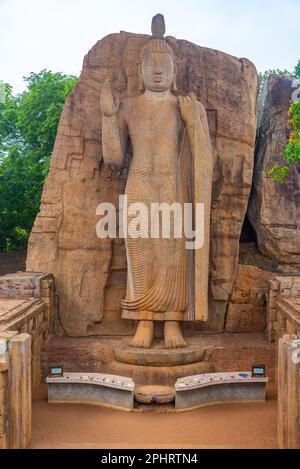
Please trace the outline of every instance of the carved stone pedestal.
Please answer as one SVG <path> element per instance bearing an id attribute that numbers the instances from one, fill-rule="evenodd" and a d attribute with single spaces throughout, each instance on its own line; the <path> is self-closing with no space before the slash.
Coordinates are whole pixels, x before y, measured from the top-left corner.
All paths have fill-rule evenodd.
<path id="1" fill-rule="evenodd" d="M 170 386 L 148 385 L 146 386 L 137 386 L 135 390 L 134 396 L 136 400 L 140 403 L 145 404 L 167 404 L 175 401 L 175 388 Z"/>
<path id="2" fill-rule="evenodd" d="M 207 349 L 203 347 L 188 347 L 173 349 L 169 349 L 161 348 L 161 346 L 157 346 L 150 349 L 136 348 L 127 345 L 123 345 L 118 347 L 115 347 L 114 352 L 115 359 L 119 362 L 136 365 L 155 366 L 163 367 L 166 366 L 174 366 L 185 365 L 199 362 L 203 360 Z"/>
<path id="3" fill-rule="evenodd" d="M 175 381 L 179 378 L 191 375 L 205 373 L 213 371 L 213 364 L 208 362 L 208 349 L 203 347 L 189 347 L 174 349 L 165 349 L 162 342 L 157 342 L 151 349 L 133 348 L 126 344 L 114 347 L 114 356 L 115 360 L 110 364 L 112 373 L 131 377 L 136 385 L 135 399 L 142 403 L 168 403 L 174 401 L 175 395 Z"/>

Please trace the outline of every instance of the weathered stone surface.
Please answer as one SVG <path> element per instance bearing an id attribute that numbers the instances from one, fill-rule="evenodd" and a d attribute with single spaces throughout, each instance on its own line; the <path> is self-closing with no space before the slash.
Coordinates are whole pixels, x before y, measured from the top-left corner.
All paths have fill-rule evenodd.
<path id="1" fill-rule="evenodd" d="M 78 404 L 87 404 L 104 406 L 120 410 L 129 410 L 133 409 L 134 395 L 133 391 L 122 390 L 117 388 L 111 388 L 83 383 L 77 383 L 79 382 L 71 383 L 52 382 L 48 384 L 48 402 L 53 403 L 58 403 L 63 404 L 67 403 Z"/>
<path id="2" fill-rule="evenodd" d="M 114 361 L 108 364 L 109 372 L 123 376 L 130 376 L 136 384 L 143 385 L 173 386 L 178 378 L 190 375 L 212 372 L 214 371 L 214 367 L 213 363 L 206 361 L 202 361 L 195 363 L 185 364 L 187 365 L 164 366 L 136 365 Z"/>
<path id="3" fill-rule="evenodd" d="M 299 361 L 294 359 L 295 350 L 299 348 L 298 341 L 294 339 L 291 335 L 285 334 L 283 338 L 279 338 L 278 349 L 278 425 L 278 437 L 279 447 L 283 449 L 299 449 L 300 445 L 300 421 L 299 417 L 300 399 L 300 365 Z"/>
<path id="4" fill-rule="evenodd" d="M 46 310 L 46 305 L 40 300 L 31 298 L 26 300 L 24 299 L 18 299 L 0 298 L 0 331 L 4 330 L 16 330 L 19 325 L 18 323 L 22 322 L 22 327 L 26 322 L 25 318 L 27 315 L 30 319 L 36 315 L 41 314 Z"/>
<path id="5" fill-rule="evenodd" d="M 4 364 L 0 362 L 0 449 L 5 449 L 7 446 L 6 442 L 7 426 L 7 419 L 8 415 L 7 408 L 7 386 L 8 376 L 7 372 L 4 368 Z"/>
<path id="6" fill-rule="evenodd" d="M 226 319 L 225 330 L 229 332 L 261 332 L 265 330 L 267 322 L 266 314 L 267 310 L 265 296 L 269 289 L 269 279 L 273 278 L 274 274 L 254 266 L 244 265 L 239 265 L 236 278 L 229 302 Z"/>
<path id="7" fill-rule="evenodd" d="M 31 365 L 32 385 L 34 390 L 40 384 L 41 374 L 40 364 L 42 347 L 52 331 L 54 300 L 54 284 L 52 275 L 38 273 L 20 272 L 15 274 L 10 274 L 0 277 L 0 338 L 6 338 L 8 340 L 13 336 L 19 333 L 29 333 L 32 339 L 32 348 L 31 352 L 32 356 Z"/>
<path id="8" fill-rule="evenodd" d="M 27 270 L 53 272 L 60 301 L 60 320 L 67 335 L 80 336 L 107 333 L 129 334 L 133 332 L 134 322 L 122 320 L 120 302 L 125 293 L 126 277 L 126 261 L 124 244 L 119 241 L 101 240 L 96 237 L 95 227 L 97 222 L 96 208 L 100 202 L 116 203 L 125 186 L 127 171 L 123 170 L 120 175 L 112 175 L 102 162 L 100 97 L 102 85 L 107 75 L 111 76 L 113 90 L 121 93 L 121 99 L 138 94 L 138 78 L 137 61 L 142 46 L 149 40 L 149 36 L 122 32 L 107 36 L 96 44 L 85 57 L 79 83 L 67 101 L 62 114 L 52 157 L 50 173 L 43 192 L 41 207 L 30 236 L 27 263 Z M 256 116 L 257 73 L 253 64 L 246 59 L 238 59 L 217 51 L 197 46 L 186 41 L 168 38 L 177 60 L 177 81 L 178 93 L 184 95 L 191 90 L 206 107 L 214 153 L 214 169 L 211 226 L 211 295 L 208 324 L 204 327 L 215 330 L 222 330 L 224 326 L 224 317 L 237 266 L 240 233 L 248 201 L 252 177 Z"/>
<path id="9" fill-rule="evenodd" d="M 143 236 L 126 235 L 127 280 L 126 297 L 122 301 L 122 319 L 140 320 L 135 335 L 130 345 L 137 348 L 150 348 L 154 338 L 154 321 L 164 321 L 164 339 L 166 348 L 186 347 L 180 324 L 183 320 L 206 321 L 208 316 L 209 258 L 210 240 L 210 220 L 213 165 L 213 154 L 206 110 L 193 94 L 174 96 L 176 89 L 176 63 L 173 50 L 165 39 L 154 36 L 143 47 L 139 55 L 139 95 L 122 100 L 120 104 L 113 98 L 109 75 L 105 80 L 102 89 L 100 103 L 102 118 L 102 150 L 104 163 L 112 172 L 121 171 L 126 164 L 128 137 L 132 147 L 132 156 L 125 190 L 128 206 L 142 203 L 148 214 L 139 224 L 138 235 L 143 231 Z M 166 204 L 176 204 L 182 210 L 187 202 L 195 209 L 200 200 L 203 205 L 203 246 L 192 253 L 186 248 L 187 238 L 175 239 L 171 236 L 153 235 L 154 231 L 159 232 L 159 214 L 153 216 L 153 201 L 161 207 Z M 126 218 L 125 231 L 136 222 L 136 217 L 125 208 Z M 152 18 L 155 25 L 157 18 L 164 19 L 162 15 Z"/>
<path id="10" fill-rule="evenodd" d="M 152 403 L 157 403 L 164 404 L 172 402 L 175 400 L 175 388 L 170 386 L 149 385 L 147 386 L 137 386 L 135 390 L 135 398 L 138 402 L 147 404 Z"/>
<path id="11" fill-rule="evenodd" d="M 300 334 L 300 277 L 283 277 L 277 276 L 271 281 L 267 299 L 267 314 L 268 336 L 270 342 L 272 342 L 288 333 L 298 335 Z"/>
<path id="12" fill-rule="evenodd" d="M 214 404 L 223 404 L 226 402 L 264 402 L 266 398 L 266 386 L 265 382 L 246 382 L 246 380 L 243 382 L 229 384 L 229 383 L 224 384 L 210 385 L 206 387 L 184 390 L 180 391 L 176 390 L 175 406 L 176 410 L 187 410 Z"/>
<path id="13" fill-rule="evenodd" d="M 32 398 L 31 375 L 31 336 L 25 333 L 14 336 L 11 341 L 11 369 L 9 373 L 10 378 L 10 396 L 8 400 L 9 404 L 9 421 L 10 447 L 13 449 L 23 449 L 28 447 L 31 439 L 31 406 Z"/>
<path id="14" fill-rule="evenodd" d="M 190 347 L 199 347 L 201 343 L 204 348 L 209 348 L 212 354 L 204 358 L 210 362 L 200 362 L 199 364 L 188 366 L 188 371 L 185 366 L 175 367 L 181 371 L 180 376 L 177 370 L 173 377 L 171 372 L 174 367 L 151 367 L 156 373 L 150 383 L 144 370 L 150 367 L 140 366 L 136 373 L 137 366 L 122 364 L 114 361 L 114 350 L 116 346 L 128 343 L 128 337 L 84 337 L 80 338 L 52 336 L 42 352 L 42 376 L 44 382 L 49 370 L 49 366 L 53 366 L 58 363 L 63 366 L 65 372 L 74 371 L 74 362 L 78 371 L 92 370 L 96 372 L 107 373 L 112 373 L 125 376 L 131 376 L 137 384 L 167 384 L 174 385 L 175 380 L 179 377 L 212 371 L 207 365 L 214 367 L 216 372 L 250 370 L 253 363 L 265 363 L 268 376 L 273 379 L 275 374 L 276 346 L 268 342 L 263 333 L 246 333 L 240 334 L 230 333 L 222 334 L 201 334 L 187 337 L 187 342 Z M 166 381 L 161 382 L 165 372 Z M 162 348 L 164 342 L 160 341 L 160 345 Z M 155 381 L 158 375 L 159 382 Z"/>
<path id="15" fill-rule="evenodd" d="M 115 347 L 114 352 L 115 359 L 120 362 L 124 363 L 147 366 L 156 366 L 160 367 L 165 366 L 171 366 L 182 365 L 199 362 L 204 359 L 206 349 L 202 347 L 196 348 L 187 347 L 183 348 L 178 348 L 174 350 L 170 350 L 158 348 L 146 349 L 141 348 L 136 349 L 127 345 L 123 346 Z"/>
<path id="16" fill-rule="evenodd" d="M 271 76 L 264 88 L 260 108 L 255 159 L 255 165 L 253 187 L 249 205 L 249 218 L 256 232 L 258 245 L 262 253 L 283 263 L 300 263 L 300 232 L 299 228 L 300 220 L 300 168 L 296 166 L 292 169 L 288 182 L 284 185 L 267 177 L 266 171 L 273 163 L 278 162 L 282 163 L 283 148 L 287 141 L 288 133 L 288 111 L 293 91 L 291 79 L 277 76 Z"/>
<path id="17" fill-rule="evenodd" d="M 52 276 L 48 274 L 28 272 L 16 272 L 18 273 L 7 274 L 0 277 L 0 298 L 18 298 L 22 299 L 35 298 L 39 298 L 50 295 L 50 292 L 46 292 L 45 289 L 50 290 L 53 286 L 53 280 Z"/>

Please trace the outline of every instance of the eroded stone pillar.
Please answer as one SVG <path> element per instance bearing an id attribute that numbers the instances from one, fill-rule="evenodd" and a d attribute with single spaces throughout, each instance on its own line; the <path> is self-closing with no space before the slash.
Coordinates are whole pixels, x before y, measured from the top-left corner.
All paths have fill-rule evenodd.
<path id="1" fill-rule="evenodd" d="M 6 402 L 7 388 L 8 380 L 7 365 L 4 363 L 0 363 L 0 449 L 4 449 L 7 448 L 7 411 Z"/>
<path id="2" fill-rule="evenodd" d="M 285 449 L 300 449 L 300 365 L 299 361 L 300 353 L 300 342 L 299 338 L 293 340 L 293 336 L 286 334 L 283 338 L 279 339 L 278 350 L 278 439 L 279 447 Z"/>
<path id="3" fill-rule="evenodd" d="M 13 449 L 28 447 L 31 439 L 31 336 L 26 333 L 13 336 L 9 344 L 10 361 L 9 365 L 9 447 Z"/>

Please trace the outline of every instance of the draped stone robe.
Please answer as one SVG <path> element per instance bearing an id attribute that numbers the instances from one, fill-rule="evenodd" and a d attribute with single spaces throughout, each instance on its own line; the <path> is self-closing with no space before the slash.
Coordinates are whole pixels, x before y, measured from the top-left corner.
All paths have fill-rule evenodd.
<path id="1" fill-rule="evenodd" d="M 181 116 L 178 99 L 170 94 L 146 92 L 142 95 L 124 100 L 121 104 L 118 119 L 118 123 L 123 150 L 125 148 L 128 134 L 131 139 L 133 154 L 129 170 L 125 193 L 129 205 L 141 201 L 148 209 L 148 223 L 150 232 L 151 216 L 151 203 L 167 203 L 204 202 L 204 246 L 197 250 L 187 250 L 185 246 L 186 238 L 175 238 L 171 229 L 171 237 L 167 239 L 161 238 L 125 238 L 128 268 L 126 296 L 122 303 L 122 318 L 153 320 L 206 320 L 208 312 L 208 281 L 210 206 L 212 173 L 212 154 L 205 108 L 198 102 L 198 114 L 187 127 Z M 131 220 L 128 216 L 128 226 Z"/>

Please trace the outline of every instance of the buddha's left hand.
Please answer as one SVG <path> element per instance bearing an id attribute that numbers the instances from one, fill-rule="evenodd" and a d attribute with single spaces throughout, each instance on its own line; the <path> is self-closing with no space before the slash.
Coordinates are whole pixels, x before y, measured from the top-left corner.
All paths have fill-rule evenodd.
<path id="1" fill-rule="evenodd" d="M 190 93 L 189 95 L 185 97 L 181 96 L 178 96 L 178 100 L 182 117 L 187 124 L 192 124 L 195 120 L 197 117 L 199 113 L 199 104 L 194 93 Z"/>

